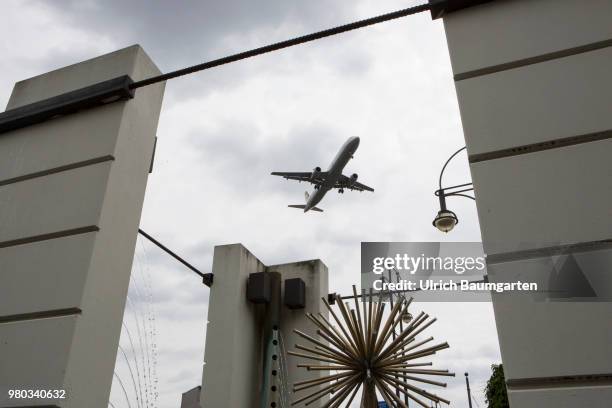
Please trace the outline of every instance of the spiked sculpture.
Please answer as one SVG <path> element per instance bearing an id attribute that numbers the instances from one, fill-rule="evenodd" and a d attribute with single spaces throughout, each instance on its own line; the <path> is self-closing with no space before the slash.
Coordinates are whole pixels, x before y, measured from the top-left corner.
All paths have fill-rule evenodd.
<path id="1" fill-rule="evenodd" d="M 366 408 L 377 408 L 377 391 L 390 407 L 408 407 L 404 401 L 407 397 L 426 408 L 431 407 L 422 398 L 438 403 L 451 404 L 449 401 L 416 386 L 411 382 L 419 382 L 445 387 L 445 383 L 423 378 L 417 375 L 446 376 L 455 376 L 447 370 L 420 369 L 414 367 L 431 366 L 430 362 L 409 362 L 434 354 L 438 351 L 449 347 L 448 342 L 423 348 L 433 337 L 416 342 L 416 336 L 437 320 L 422 312 L 409 322 L 401 332 L 396 335 L 396 327 L 401 327 L 411 301 L 402 299 L 395 304 L 383 325 L 384 303 L 372 302 L 372 291 L 369 295 L 362 294 L 362 308 L 361 312 L 356 287 L 352 286 L 355 309 L 350 309 L 337 294 L 334 300 L 341 315 L 336 314 L 326 299 L 322 298 L 337 326 L 335 326 L 322 315 L 306 314 L 318 328 L 316 333 L 330 344 L 322 342 L 298 330 L 294 332 L 312 344 L 314 348 L 296 344 L 295 348 L 310 353 L 288 352 L 290 355 L 319 362 L 311 364 L 300 364 L 296 366 L 312 370 L 335 371 L 339 373 L 319 378 L 295 383 L 292 391 L 297 392 L 314 387 L 323 387 L 294 401 L 292 406 L 303 402 L 308 406 L 329 394 L 334 394 L 322 407 L 327 408 L 340 407 L 343 403 L 348 408 L 360 389 L 362 393 L 360 406 Z"/>

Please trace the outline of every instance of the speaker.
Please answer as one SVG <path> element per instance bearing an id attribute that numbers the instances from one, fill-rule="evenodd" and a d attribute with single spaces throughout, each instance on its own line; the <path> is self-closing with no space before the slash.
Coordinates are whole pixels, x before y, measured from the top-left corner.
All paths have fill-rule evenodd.
<path id="1" fill-rule="evenodd" d="M 270 303 L 271 297 L 271 281 L 269 273 L 265 272 L 250 273 L 247 283 L 247 300 L 253 303 L 260 304 L 265 304 Z"/>
<path id="2" fill-rule="evenodd" d="M 284 281 L 284 304 L 290 309 L 301 309 L 305 308 L 305 284 L 303 280 L 299 278 L 292 278 Z"/>

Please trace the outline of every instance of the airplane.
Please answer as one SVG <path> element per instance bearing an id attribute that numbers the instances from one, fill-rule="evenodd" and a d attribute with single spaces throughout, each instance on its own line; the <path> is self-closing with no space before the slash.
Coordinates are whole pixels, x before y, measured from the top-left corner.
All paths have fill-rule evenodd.
<path id="1" fill-rule="evenodd" d="M 314 185 L 314 190 L 312 194 L 305 192 L 306 205 L 288 205 L 288 207 L 294 208 L 303 209 L 304 213 L 311 210 L 323 213 L 322 209 L 316 206 L 323 198 L 330 189 L 337 188 L 340 194 L 344 193 L 344 189 L 360 191 L 360 192 L 367 191 L 373 192 L 373 189 L 357 181 L 358 175 L 355 173 L 348 177 L 341 173 L 348 162 L 353 156 L 359 145 L 360 141 L 359 137 L 350 137 L 342 146 L 327 171 L 321 171 L 321 167 L 315 167 L 312 172 L 272 172 L 271 175 L 280 176 L 286 179 L 310 182 Z"/>

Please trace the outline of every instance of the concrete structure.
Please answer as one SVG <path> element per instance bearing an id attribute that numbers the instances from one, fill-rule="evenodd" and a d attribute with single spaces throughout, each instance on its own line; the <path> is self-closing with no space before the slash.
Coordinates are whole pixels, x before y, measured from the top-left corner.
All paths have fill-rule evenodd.
<path id="1" fill-rule="evenodd" d="M 327 318 L 327 311 L 320 298 L 328 295 L 328 277 L 327 267 L 319 260 L 308 261 L 278 265 L 266 266 L 245 248 L 239 244 L 215 247 L 213 262 L 214 283 L 210 295 L 201 399 L 202 408 L 226 407 L 258 407 L 261 376 L 263 371 L 262 362 L 262 326 L 264 305 L 258 305 L 248 302 L 246 294 L 247 280 L 250 273 L 268 271 L 280 273 L 283 280 L 298 277 L 304 280 L 306 285 L 306 309 L 292 310 L 282 306 L 280 330 L 286 349 L 293 349 L 297 336 L 291 331 L 296 328 L 315 336 L 316 327 L 304 317 L 305 312 L 321 313 Z M 324 372 L 314 373 L 295 369 L 299 359 L 287 355 L 289 375 L 287 379 L 288 385 L 300 380 L 315 378 L 317 374 L 323 376 Z"/>
<path id="2" fill-rule="evenodd" d="M 107 407 L 138 228 L 165 84 L 159 84 L 138 90 L 134 99 L 114 103 L 68 115 L 0 135 L 0 407 Z M 7 108 L 12 109 L 123 75 L 139 80 L 158 74 L 158 69 L 138 45 L 16 83 Z M 66 390 L 66 399 L 8 399 L 7 389 Z"/>
<path id="3" fill-rule="evenodd" d="M 182 394 L 181 404 L 180 408 L 200 408 L 200 402 L 201 386 L 197 386 L 186 392 Z"/>
<path id="4" fill-rule="evenodd" d="M 605 0 L 583 2 L 571 0 L 498 0 L 445 14 L 444 21 L 475 191 L 483 241 L 488 260 L 490 281 L 507 281 L 537 276 L 551 268 L 554 257 L 560 254 L 579 255 L 583 262 L 609 259 L 598 267 L 610 269 L 612 229 L 612 110 L 610 73 L 612 69 L 612 2 Z M 525 408 L 609 407 L 612 396 L 612 303 L 593 302 L 582 303 L 579 298 L 556 302 L 527 295 L 510 299 L 494 294 L 494 309 L 511 406 Z M 596 292 L 605 288 L 593 285 Z"/>

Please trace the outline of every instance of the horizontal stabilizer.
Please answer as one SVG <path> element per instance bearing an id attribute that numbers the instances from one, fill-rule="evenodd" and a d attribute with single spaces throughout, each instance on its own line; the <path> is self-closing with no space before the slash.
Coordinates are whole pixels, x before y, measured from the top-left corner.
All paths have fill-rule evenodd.
<path id="1" fill-rule="evenodd" d="M 301 209 L 305 209 L 307 207 L 304 205 L 288 205 L 288 207 Z M 323 210 L 317 207 L 311 207 L 310 210 L 318 212 L 323 212 Z"/>

